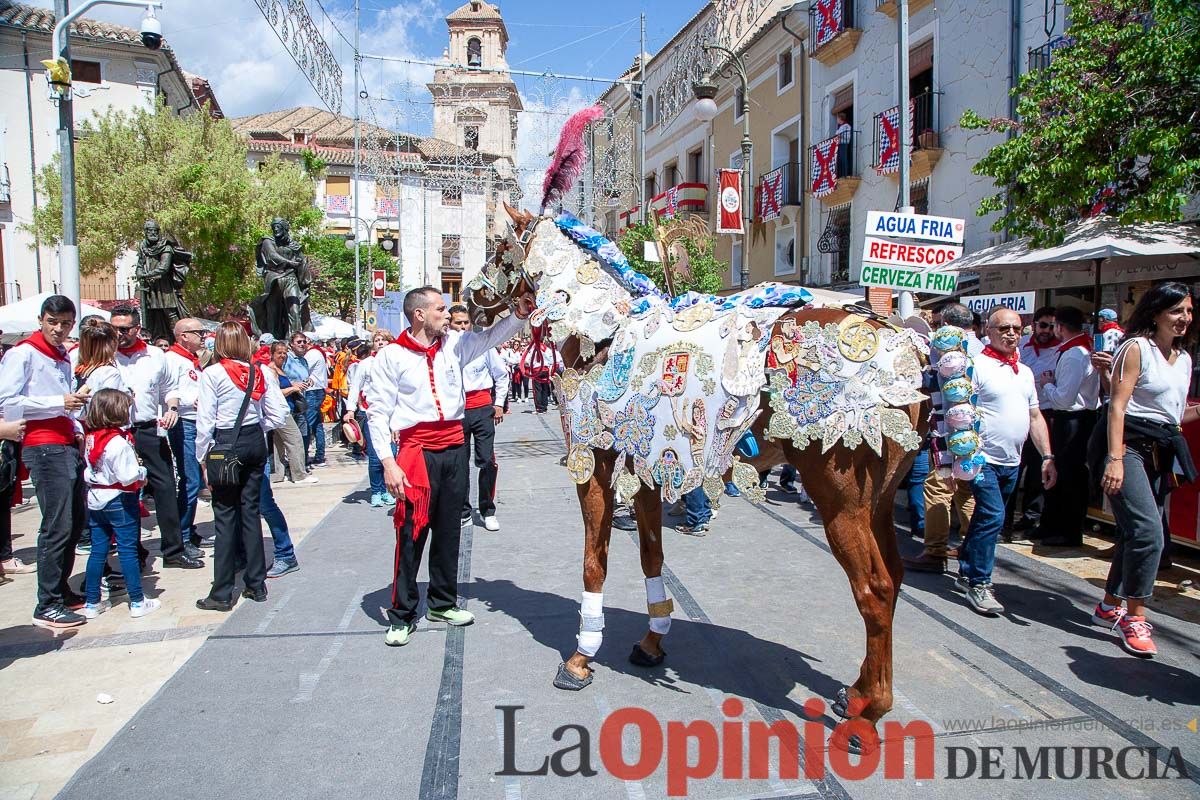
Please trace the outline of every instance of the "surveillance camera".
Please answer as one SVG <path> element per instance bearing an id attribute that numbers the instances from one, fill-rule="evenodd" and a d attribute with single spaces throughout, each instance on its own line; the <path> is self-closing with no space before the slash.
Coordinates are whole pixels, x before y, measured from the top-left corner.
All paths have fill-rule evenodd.
<path id="1" fill-rule="evenodd" d="M 161 22 L 150 13 L 142 19 L 140 35 L 141 40 L 144 46 L 151 50 L 159 50 L 163 42 Z"/>

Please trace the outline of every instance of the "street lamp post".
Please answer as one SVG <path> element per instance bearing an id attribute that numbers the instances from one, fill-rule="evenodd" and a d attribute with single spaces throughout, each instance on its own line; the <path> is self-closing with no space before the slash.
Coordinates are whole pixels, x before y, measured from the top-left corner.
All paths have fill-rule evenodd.
<path id="1" fill-rule="evenodd" d="M 141 41 L 148 49 L 157 50 L 162 46 L 161 25 L 154 16 L 154 8 L 162 9 L 162 3 L 157 0 L 84 0 L 72 12 L 69 8 L 69 0 L 55 0 L 56 24 L 53 33 L 53 58 L 45 63 L 51 75 L 51 88 L 59 94 L 59 125 L 57 133 L 60 155 L 63 233 L 59 257 L 60 293 L 70 298 L 78 311 L 80 307 L 80 267 L 75 196 L 75 179 L 73 105 L 70 82 L 70 64 L 69 31 L 70 25 L 92 7 L 99 5 L 111 5 L 146 8 L 147 14 L 141 24 Z"/>
<path id="2" fill-rule="evenodd" d="M 726 62 L 720 67 L 712 71 L 702 80 L 693 83 L 692 87 L 696 102 L 694 107 L 696 115 L 704 121 L 711 121 L 718 113 L 716 102 L 717 87 L 712 78 L 717 75 L 728 78 L 736 76 L 740 83 L 742 94 L 743 137 L 741 143 L 742 165 L 742 208 L 743 224 L 741 264 L 739 285 L 743 288 L 747 287 L 750 271 L 749 250 L 752 219 L 751 176 L 753 147 L 750 130 L 749 94 L 750 89 L 743 59 L 731 49 L 715 44 L 706 44 L 702 47 L 706 52 L 714 50 L 727 56 Z"/>
<path id="3" fill-rule="evenodd" d="M 352 233 L 347 235 L 345 243 L 347 249 L 354 250 L 356 258 L 355 289 L 355 327 L 361 323 L 361 302 L 360 277 L 358 268 L 357 233 Z M 375 225 L 382 221 L 386 224 L 388 220 L 382 217 L 377 217 L 369 223 L 357 216 L 350 216 L 357 231 L 357 224 L 365 225 L 367 230 L 368 258 L 368 271 L 373 271 L 373 252 L 374 246 L 372 235 Z M 390 253 L 395 244 L 395 240 L 389 236 L 379 243 L 382 248 Z"/>

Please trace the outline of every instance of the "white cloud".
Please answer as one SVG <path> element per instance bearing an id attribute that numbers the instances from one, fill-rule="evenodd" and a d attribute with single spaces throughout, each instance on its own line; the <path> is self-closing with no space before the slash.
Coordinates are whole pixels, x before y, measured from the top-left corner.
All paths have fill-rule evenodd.
<path id="1" fill-rule="evenodd" d="M 559 133 L 570 115 L 590 104 L 577 86 L 564 86 L 561 82 L 541 80 L 534 89 L 520 95 L 525 111 L 518 119 L 517 167 L 521 186 L 524 193 L 523 204 L 526 208 L 536 211 L 542 195 L 542 185 L 546 170 L 558 141 Z"/>

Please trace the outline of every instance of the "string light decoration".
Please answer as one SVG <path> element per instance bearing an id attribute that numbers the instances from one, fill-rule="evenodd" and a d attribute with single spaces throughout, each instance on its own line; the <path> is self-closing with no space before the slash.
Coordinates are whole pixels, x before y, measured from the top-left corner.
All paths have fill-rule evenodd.
<path id="1" fill-rule="evenodd" d="M 343 80 L 343 70 L 328 43 L 310 14 L 303 0 L 254 0 L 261 12 L 327 108 L 334 113 L 340 113 L 342 106 Z M 326 14 L 326 24 L 332 29 L 336 29 Z"/>

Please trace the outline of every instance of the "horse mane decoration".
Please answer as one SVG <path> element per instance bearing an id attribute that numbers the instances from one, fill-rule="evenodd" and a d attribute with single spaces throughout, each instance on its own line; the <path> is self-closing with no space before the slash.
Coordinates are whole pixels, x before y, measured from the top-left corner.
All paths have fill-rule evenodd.
<path id="1" fill-rule="evenodd" d="M 544 213 L 551 204 L 562 199 L 580 175 L 587 158 L 584 137 L 586 126 L 603 117 L 605 113 L 603 106 L 595 105 L 577 112 L 569 118 L 562 131 L 552 160 L 547 170 L 543 185 L 543 195 L 540 205 L 540 213 Z"/>

